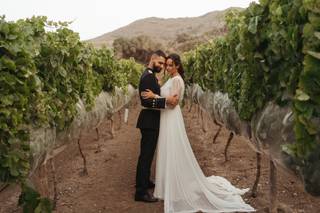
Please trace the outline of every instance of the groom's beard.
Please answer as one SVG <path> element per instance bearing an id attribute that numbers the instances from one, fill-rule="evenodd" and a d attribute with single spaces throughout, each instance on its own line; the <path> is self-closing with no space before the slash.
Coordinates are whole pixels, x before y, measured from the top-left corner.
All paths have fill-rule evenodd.
<path id="1" fill-rule="evenodd" d="M 154 73 L 160 73 L 162 69 L 160 68 L 162 67 L 158 67 L 154 66 L 152 70 L 153 70 Z"/>

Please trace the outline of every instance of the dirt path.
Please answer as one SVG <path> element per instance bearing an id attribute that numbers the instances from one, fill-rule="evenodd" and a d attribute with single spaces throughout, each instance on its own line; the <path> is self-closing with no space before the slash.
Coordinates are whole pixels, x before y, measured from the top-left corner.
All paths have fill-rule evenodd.
<path id="1" fill-rule="evenodd" d="M 124 212 L 141 213 L 163 213 L 163 202 L 149 204 L 140 202 L 134 202 L 133 198 L 134 194 L 135 174 L 140 142 L 140 133 L 135 126 L 140 107 L 130 107 L 128 124 L 122 123 L 120 128 L 119 114 L 115 115 L 116 134 L 113 140 L 107 132 L 110 127 L 110 122 L 106 120 L 99 128 L 101 134 L 99 140 L 95 140 L 96 134 L 95 130 L 85 133 L 81 141 L 84 154 L 87 158 L 88 176 L 79 175 L 82 169 L 82 160 L 75 141 L 54 159 L 56 170 L 58 199 L 55 213 L 120 213 Z M 202 169 L 206 175 L 219 175 L 225 177 L 238 187 L 243 188 L 252 187 L 255 175 L 255 154 L 249 147 L 244 139 L 240 137 L 234 137 L 229 152 L 229 161 L 225 163 L 223 153 L 225 144 L 229 135 L 228 130 L 222 129 L 216 143 L 212 145 L 212 139 L 218 128 L 209 119 L 205 118 L 206 133 L 202 129 L 202 123 L 197 114 L 196 107 L 189 113 L 186 106 L 183 111 L 188 135 L 194 151 Z M 282 205 L 291 209 L 287 212 L 302 212 L 311 213 L 320 212 L 320 199 L 312 197 L 305 192 L 297 179 L 286 174 L 279 172 L 279 180 L 278 191 L 279 201 Z M 262 176 L 259 187 L 259 194 L 257 198 L 245 196 L 245 200 L 258 209 L 267 206 L 268 202 L 268 162 L 263 156 Z M 6 213 L 13 212 L 22 212 L 16 207 L 18 192 L 17 187 L 8 187 L 0 196 L 1 203 L 0 212 Z M 41 182 L 41 169 L 34 178 Z M 48 193 L 52 196 L 52 185 Z"/>

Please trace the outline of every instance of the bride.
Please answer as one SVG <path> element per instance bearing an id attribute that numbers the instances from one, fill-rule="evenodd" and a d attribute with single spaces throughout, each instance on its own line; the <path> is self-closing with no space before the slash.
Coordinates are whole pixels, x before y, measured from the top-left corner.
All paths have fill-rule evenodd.
<path id="1" fill-rule="evenodd" d="M 244 202 L 240 195 L 244 194 L 249 189 L 239 189 L 235 187 L 223 177 L 215 176 L 205 177 L 194 155 L 186 133 L 183 117 L 180 106 L 178 105 L 172 109 L 166 109 L 161 111 L 160 126 L 157 155 L 156 168 L 155 187 L 154 196 L 163 200 L 165 213 L 182 212 L 195 212 L 199 211 L 206 212 L 248 212 L 255 211 L 252 207 Z M 172 54 L 167 57 L 166 63 L 167 71 L 170 76 L 169 80 L 161 87 L 161 97 L 167 97 L 178 94 L 180 103 L 183 97 L 185 87 L 183 77 L 183 69 L 179 55 Z M 149 90 L 142 93 L 142 97 L 146 99 L 159 97 Z"/>

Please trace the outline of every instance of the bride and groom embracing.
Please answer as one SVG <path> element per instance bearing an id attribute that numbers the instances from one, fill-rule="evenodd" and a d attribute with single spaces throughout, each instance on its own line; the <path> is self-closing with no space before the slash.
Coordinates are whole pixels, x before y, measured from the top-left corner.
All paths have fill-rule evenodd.
<path id="1" fill-rule="evenodd" d="M 249 189 L 239 189 L 233 186 L 229 181 L 222 177 L 216 176 L 205 177 L 194 155 L 186 133 L 183 117 L 179 104 L 183 97 L 185 87 L 183 77 L 183 69 L 179 55 L 175 54 L 170 54 L 167 58 L 163 51 L 157 50 L 152 55 L 149 63 L 146 69 L 141 76 L 139 86 L 139 91 L 142 108 L 138 119 L 137 126 L 141 132 L 140 155 L 138 161 L 136 177 L 136 186 L 135 201 L 150 202 L 156 202 L 158 198 L 164 200 L 164 210 L 166 213 L 181 212 L 248 212 L 255 211 L 251 206 L 245 203 L 241 197 Z M 165 68 L 170 77 L 161 88 L 155 75 Z M 150 180 L 150 175 L 151 165 L 156 148 L 157 146 L 157 152 L 155 184 Z M 153 195 L 149 194 L 148 189 L 154 188 Z"/>

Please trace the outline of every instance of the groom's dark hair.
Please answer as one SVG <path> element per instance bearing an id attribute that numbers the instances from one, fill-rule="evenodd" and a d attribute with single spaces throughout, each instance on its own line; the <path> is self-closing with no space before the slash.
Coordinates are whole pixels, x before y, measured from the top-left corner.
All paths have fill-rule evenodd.
<path id="1" fill-rule="evenodd" d="M 161 50 L 160 49 L 155 51 L 151 54 L 153 54 L 166 58 L 166 54 Z"/>

